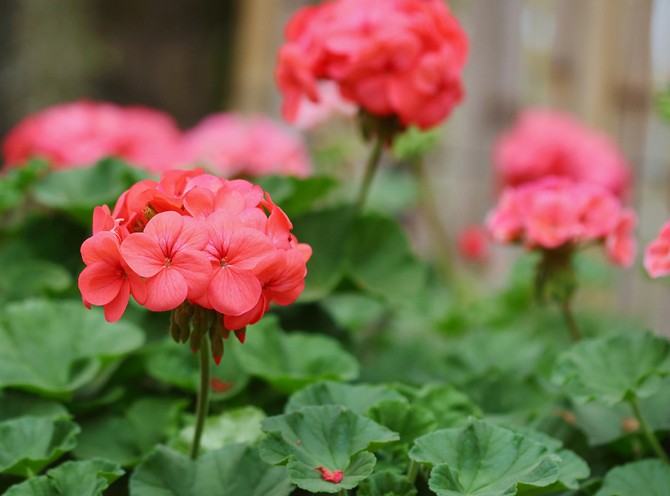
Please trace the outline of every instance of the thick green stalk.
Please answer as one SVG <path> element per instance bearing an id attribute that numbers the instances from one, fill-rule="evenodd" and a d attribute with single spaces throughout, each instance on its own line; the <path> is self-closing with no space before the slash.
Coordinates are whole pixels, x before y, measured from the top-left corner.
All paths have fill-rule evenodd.
<path id="1" fill-rule="evenodd" d="M 573 341 L 578 341 L 582 338 L 582 334 L 572 311 L 571 304 L 569 299 L 566 299 L 558 303 L 565 322 Z"/>
<path id="2" fill-rule="evenodd" d="M 658 440 L 651 427 L 642 413 L 640 407 L 638 397 L 634 397 L 628 401 L 640 425 L 641 430 L 655 454 L 663 461 L 667 464 L 670 464 L 670 459 Z"/>
<path id="3" fill-rule="evenodd" d="M 416 479 L 418 473 L 419 465 L 416 461 L 412 459 L 409 464 L 407 472 L 407 476 L 411 483 L 414 483 Z"/>
<path id="4" fill-rule="evenodd" d="M 382 138 L 376 138 L 365 168 L 364 175 L 356 202 L 356 208 L 358 212 L 362 211 L 364 205 L 369 193 L 370 187 L 380 161 L 383 144 Z"/>
<path id="5" fill-rule="evenodd" d="M 192 459 L 196 459 L 198 454 L 205 421 L 207 417 L 209 404 L 210 374 L 209 340 L 206 338 L 202 340 L 199 353 L 200 357 L 200 383 L 198 393 L 196 409 L 196 421 L 194 435 L 192 443 L 190 455 Z"/>

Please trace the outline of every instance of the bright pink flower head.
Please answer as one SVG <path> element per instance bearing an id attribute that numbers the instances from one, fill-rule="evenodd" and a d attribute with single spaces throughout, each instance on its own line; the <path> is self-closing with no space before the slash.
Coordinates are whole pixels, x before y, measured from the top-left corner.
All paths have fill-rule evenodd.
<path id="1" fill-rule="evenodd" d="M 531 109 L 521 114 L 515 126 L 501 136 L 495 146 L 494 159 L 501 186 L 516 186 L 550 176 L 557 176 L 570 178 L 576 181 L 593 183 L 603 186 L 617 196 L 622 196 L 630 185 L 630 172 L 626 162 L 615 144 L 603 134 L 588 128 L 570 116 L 553 110 Z"/>
<path id="2" fill-rule="evenodd" d="M 292 131 L 266 117 L 259 116 L 245 117 L 231 113 L 222 113 L 209 116 L 184 135 L 184 146 L 189 157 L 189 162 L 204 166 L 217 174 L 229 177 L 241 175 L 254 177 L 273 174 L 290 175 L 305 177 L 311 173 L 311 167 L 303 141 Z"/>
<path id="3" fill-rule="evenodd" d="M 650 243 L 645 250 L 644 261 L 644 266 L 650 276 L 656 278 L 656 277 L 665 276 L 670 274 L 670 222 L 666 222 L 663 226 L 657 238 Z"/>
<path id="4" fill-rule="evenodd" d="M 315 103 L 320 101 L 320 81 L 335 82 L 341 96 L 370 113 L 379 116 L 397 116 L 404 125 L 415 125 L 424 129 L 435 126 L 445 119 L 463 96 L 461 73 L 467 57 L 468 43 L 464 31 L 443 0 L 334 0 L 300 10 L 292 18 L 285 30 L 286 44 L 280 49 L 276 74 L 279 86 L 284 96 L 283 115 L 290 123 L 299 118 L 300 108 L 305 97 Z"/>
<path id="5" fill-rule="evenodd" d="M 609 260 L 619 265 L 631 265 L 635 255 L 635 243 L 632 233 L 636 221 L 633 211 L 623 208 L 619 199 L 602 186 L 586 182 L 576 182 L 570 179 L 558 177 L 548 177 L 541 180 L 525 183 L 517 187 L 508 187 L 503 192 L 498 206 L 487 217 L 487 226 L 493 238 L 503 242 L 520 242 L 529 248 L 554 249 L 567 245 L 576 247 L 590 242 L 605 243 Z"/>
<path id="6" fill-rule="evenodd" d="M 52 106 L 29 116 L 17 125 L 6 137 L 3 144 L 5 163 L 9 166 L 18 166 L 33 156 L 46 159 L 55 169 L 90 166 L 103 158 L 112 156 L 124 159 L 138 166 L 151 170 L 162 170 L 175 165 L 181 161 L 180 142 L 181 134 L 173 120 L 168 116 L 158 111 L 141 107 L 122 107 L 110 103 L 82 101 Z"/>
<path id="7" fill-rule="evenodd" d="M 79 278 L 79 286 L 86 305 L 104 305 L 107 320 L 118 320 L 125 309 L 130 295 L 149 310 L 160 311 L 176 309 L 186 301 L 217 313 L 230 332 L 258 321 L 273 303 L 286 305 L 294 301 L 302 291 L 311 247 L 298 242 L 291 233 L 292 225 L 285 213 L 257 186 L 243 180 L 227 180 L 200 171 L 166 171 L 159 181 L 147 180 L 138 183 L 122 194 L 113 212 L 106 206 L 96 207 L 93 217 L 94 235 L 83 243 L 82 254 L 86 267 Z"/>

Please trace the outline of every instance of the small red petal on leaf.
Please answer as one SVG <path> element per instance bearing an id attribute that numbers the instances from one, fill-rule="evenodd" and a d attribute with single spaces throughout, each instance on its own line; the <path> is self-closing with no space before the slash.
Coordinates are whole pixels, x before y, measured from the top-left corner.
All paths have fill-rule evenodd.
<path id="1" fill-rule="evenodd" d="M 339 470 L 331 471 L 321 466 L 314 469 L 322 472 L 322 478 L 326 481 L 334 483 L 338 483 L 342 480 L 343 476 L 343 471 Z"/>
<path id="2" fill-rule="evenodd" d="M 295 444 L 298 445 L 302 444 L 301 443 L 301 440 L 299 439 L 297 440 L 296 440 Z"/>
<path id="3" fill-rule="evenodd" d="M 232 388 L 233 384 L 229 382 L 226 382 L 216 378 L 212 378 L 210 382 L 211 389 L 215 392 L 222 393 L 226 392 Z"/>

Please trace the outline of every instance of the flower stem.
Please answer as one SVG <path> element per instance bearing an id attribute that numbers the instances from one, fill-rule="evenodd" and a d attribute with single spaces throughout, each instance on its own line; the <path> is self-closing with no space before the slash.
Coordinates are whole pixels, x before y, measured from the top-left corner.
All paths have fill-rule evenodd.
<path id="1" fill-rule="evenodd" d="M 194 435 L 191 448 L 190 459 L 196 459 L 198 454 L 205 421 L 208 412 L 209 400 L 210 379 L 209 348 L 209 343 L 208 339 L 202 339 L 199 355 L 200 355 L 200 383 L 198 393 L 196 409 L 196 421 Z"/>
<path id="2" fill-rule="evenodd" d="M 382 139 L 378 137 L 374 141 L 373 147 L 367 161 L 363 179 L 356 202 L 356 208 L 358 212 L 362 211 L 364 205 L 368 195 L 371 184 L 380 161 L 383 143 Z"/>
<path id="3" fill-rule="evenodd" d="M 410 482 L 413 483 L 415 482 L 418 472 L 419 467 L 418 463 L 414 460 L 412 459 L 409 464 L 407 472 L 407 476 Z"/>
<path id="4" fill-rule="evenodd" d="M 659 442 L 651 427 L 642 413 L 640 407 L 638 398 L 635 395 L 629 402 L 638 421 L 644 435 L 652 449 L 659 458 L 667 464 L 670 464 L 670 459 Z"/>
<path id="5" fill-rule="evenodd" d="M 582 338 L 582 334 L 572 311 L 570 299 L 565 299 L 559 302 L 559 306 L 565 322 L 573 341 L 578 341 Z"/>

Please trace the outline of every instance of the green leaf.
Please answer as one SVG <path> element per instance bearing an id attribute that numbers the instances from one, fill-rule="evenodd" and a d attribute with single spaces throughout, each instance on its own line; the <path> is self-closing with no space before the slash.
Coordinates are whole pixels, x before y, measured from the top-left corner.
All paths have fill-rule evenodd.
<path id="1" fill-rule="evenodd" d="M 246 341 L 238 350 L 241 365 L 249 374 L 260 377 L 282 391 L 291 392 L 317 381 L 327 379 L 347 381 L 355 379 L 360 372 L 356 359 L 342 348 L 336 340 L 325 336 L 295 332 L 283 333 L 279 328 L 276 319 L 267 316 L 260 323 L 248 328 Z"/>
<path id="2" fill-rule="evenodd" d="M 48 471 L 46 475 L 33 478 L 12 487 L 6 492 L 5 496 L 67 496 L 71 495 L 82 496 L 101 496 L 110 484 L 123 475 L 124 471 L 117 465 L 105 460 L 96 459 L 84 461 L 72 461 L 64 463 L 55 468 Z"/>
<path id="3" fill-rule="evenodd" d="M 349 265 L 348 276 L 360 287 L 393 302 L 401 303 L 414 298 L 424 288 L 427 273 L 425 268 L 412 253 L 404 231 L 396 221 L 378 214 L 370 214 L 357 218 L 354 224 L 349 247 Z"/>
<path id="4" fill-rule="evenodd" d="M 518 433 L 483 421 L 474 420 L 468 425 L 459 429 L 448 429 L 436 431 L 417 439 L 409 455 L 411 459 L 423 463 L 428 463 L 434 465 L 429 481 L 430 488 L 440 496 L 511 496 L 517 494 L 517 486 L 521 484 L 540 487 L 548 486 L 558 479 L 560 458 L 552 453 L 542 444 Z"/>
<path id="5" fill-rule="evenodd" d="M 437 146 L 441 138 L 442 132 L 441 128 L 435 128 L 427 131 L 423 131 L 413 126 L 411 126 L 394 140 L 393 145 L 393 154 L 400 160 L 406 160 L 411 161 L 420 159 Z"/>
<path id="6" fill-rule="evenodd" d="M 138 467 L 130 479 L 130 496 L 192 496 L 215 495 L 274 496 L 288 496 L 293 488 L 284 469 L 267 465 L 259 458 L 256 449 L 242 444 L 234 444 L 204 454 L 194 461 L 181 454 L 162 445 Z"/>
<path id="7" fill-rule="evenodd" d="M 305 289 L 300 298 L 301 301 L 312 301 L 317 300 L 329 294 L 340 282 L 345 272 L 346 246 L 352 229 L 353 211 L 351 207 L 345 206 L 319 211 L 314 211 L 292 219 L 294 227 L 293 232 L 300 242 L 308 243 L 313 248 L 313 253 L 307 265 L 308 272 L 305 282 Z"/>
<path id="8" fill-rule="evenodd" d="M 81 421 L 82 432 L 78 444 L 74 450 L 74 455 L 81 460 L 101 456 L 122 466 L 130 466 L 136 464 L 158 444 L 166 438 L 172 428 L 176 427 L 179 412 L 187 405 L 185 401 L 166 398 L 142 398 L 133 403 L 123 415 L 105 415 Z"/>
<path id="9" fill-rule="evenodd" d="M 262 437 L 261 421 L 267 417 L 262 410 L 252 406 L 246 406 L 226 411 L 218 416 L 207 417 L 202 435 L 200 446 L 201 452 L 213 451 L 226 445 L 238 443 L 253 443 Z M 181 430 L 176 438 L 171 444 L 173 448 L 178 449 L 184 453 L 189 453 L 194 434 L 194 420 L 191 418 L 191 424 Z"/>
<path id="10" fill-rule="evenodd" d="M 288 464 L 288 470 L 292 481 L 300 487 L 309 491 L 334 493 L 342 489 L 351 489 L 372 473 L 375 462 L 375 456 L 366 451 L 390 442 L 398 440 L 398 435 L 373 421 L 339 406 L 328 405 L 326 406 L 308 406 L 299 411 L 279 416 L 271 417 L 263 421 L 262 427 L 269 435 L 261 441 L 260 454 L 265 461 L 272 464 Z M 343 479 L 339 482 L 325 481 L 319 468 L 335 471 L 342 471 Z"/>
<path id="11" fill-rule="evenodd" d="M 374 473 L 360 484 L 357 496 L 417 496 L 417 491 L 414 485 L 406 476 L 397 474 L 389 471 L 382 471 L 384 472 Z"/>
<path id="12" fill-rule="evenodd" d="M 416 438 L 434 430 L 437 428 L 437 421 L 432 412 L 422 407 L 410 403 L 404 400 L 386 400 L 375 406 L 369 411 L 369 418 L 399 434 L 401 444 L 411 444 Z"/>
<path id="13" fill-rule="evenodd" d="M 554 381 L 563 386 L 567 393 L 581 401 L 597 400 L 609 405 L 636 398 L 646 398 L 656 393 L 662 385 L 662 378 L 670 374 L 670 341 L 646 331 L 629 333 L 582 341 L 560 357 L 555 369 Z"/>
<path id="14" fill-rule="evenodd" d="M 288 216 L 292 218 L 310 210 L 316 202 L 332 191 L 338 182 L 333 178 L 328 176 L 314 176 L 307 178 L 298 178 L 290 176 L 266 176 L 253 179 L 259 185 L 270 194 L 274 202 L 279 205 L 286 212 Z"/>
<path id="15" fill-rule="evenodd" d="M 199 363 L 198 356 L 194 354 L 185 346 L 180 346 L 169 338 L 153 349 L 149 350 L 146 360 L 147 371 L 153 378 L 181 389 L 196 394 L 199 387 Z M 235 338 L 225 341 L 225 352 L 220 365 L 216 366 L 212 359 L 210 363 L 210 373 L 211 381 L 210 400 L 218 401 L 230 398 L 240 393 L 245 388 L 249 381 L 249 376 L 242 367 L 239 361 L 239 350 L 242 346 Z"/>
<path id="16" fill-rule="evenodd" d="M 66 419 L 53 419 L 42 417 L 26 416 L 0 422 L 0 472 L 28 477 L 35 474 L 44 467 L 74 447 L 76 443 L 76 438 L 80 430 L 76 424 Z"/>
<path id="17" fill-rule="evenodd" d="M 438 427 L 443 428 L 454 427 L 463 425 L 470 416 L 481 416 L 482 413 L 477 406 L 472 402 L 468 396 L 449 384 L 430 384 L 424 386 L 419 389 L 404 387 L 400 390 L 409 400 L 412 405 L 424 408 L 432 413 L 436 420 Z"/>
<path id="18" fill-rule="evenodd" d="M 115 158 L 107 158 L 98 162 L 95 166 L 88 168 L 78 168 L 55 171 L 51 172 L 43 179 L 35 184 L 34 195 L 37 202 L 45 206 L 65 211 L 73 215 L 86 224 L 90 224 L 92 208 L 104 204 L 114 205 L 121 193 L 140 180 L 147 178 L 146 173 Z"/>
<path id="19" fill-rule="evenodd" d="M 70 416 L 67 410 L 61 403 L 48 399 L 32 395 L 20 391 L 6 390 L 0 392 L 0 421 L 11 419 L 23 416 L 29 416 L 44 417 L 53 419 L 64 418 L 69 418 Z"/>
<path id="20" fill-rule="evenodd" d="M 366 415 L 371 408 L 386 400 L 396 400 L 403 401 L 405 397 L 387 386 L 362 384 L 358 385 L 353 385 L 328 381 L 314 383 L 295 393 L 290 397 L 285 409 L 286 413 L 294 412 L 306 406 L 335 405 L 341 405 L 361 415 Z"/>
<path id="21" fill-rule="evenodd" d="M 30 187 L 35 183 L 41 175 L 45 173 L 49 166 L 46 162 L 34 159 L 27 162 L 24 166 L 5 169 L 0 176 L 0 212 L 4 212 L 20 205 Z"/>
<path id="22" fill-rule="evenodd" d="M 667 496 L 670 485 L 670 467 L 661 461 L 654 459 L 649 459 L 631 463 L 613 468 L 606 475 L 602 486 L 595 496 Z"/>
<path id="23" fill-rule="evenodd" d="M 135 326 L 127 323 L 107 324 L 100 309 L 88 310 L 79 302 L 64 301 L 28 300 L 6 305 L 0 317 L 0 388 L 10 386 L 37 392 L 45 396 L 67 397 L 74 391 L 93 380 L 104 364 L 123 356 L 140 347 L 145 339 L 142 331 Z"/>

